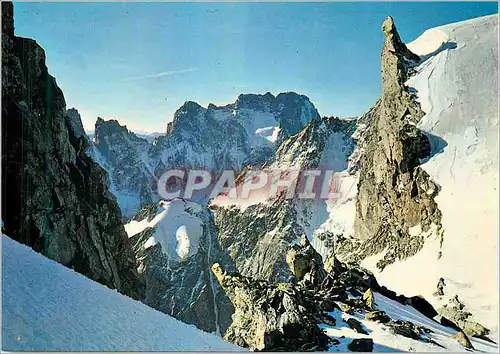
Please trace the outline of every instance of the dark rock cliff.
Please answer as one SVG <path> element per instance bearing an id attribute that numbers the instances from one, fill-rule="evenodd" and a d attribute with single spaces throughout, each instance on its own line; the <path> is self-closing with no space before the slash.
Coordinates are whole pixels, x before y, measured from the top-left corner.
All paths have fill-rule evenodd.
<path id="1" fill-rule="evenodd" d="M 115 198 L 107 189 L 105 171 L 87 155 L 89 143 L 86 137 L 75 132 L 75 128 L 74 115 L 67 113 L 63 94 L 45 65 L 45 52 L 34 40 L 14 36 L 13 4 L 2 2 L 2 197 L 2 217 L 5 233 L 12 238 L 30 246 L 37 251 L 105 285 L 135 298 L 142 298 L 143 290 L 137 276 L 134 256 L 121 221 L 121 214 Z"/>

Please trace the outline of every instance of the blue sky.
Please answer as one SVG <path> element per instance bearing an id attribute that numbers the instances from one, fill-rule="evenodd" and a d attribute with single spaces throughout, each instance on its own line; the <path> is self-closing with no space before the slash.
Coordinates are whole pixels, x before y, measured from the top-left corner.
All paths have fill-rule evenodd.
<path id="1" fill-rule="evenodd" d="M 49 70 L 56 78 L 65 95 L 68 107 L 75 107 L 81 112 L 85 127 L 92 131 L 97 116 L 117 119 L 132 130 L 164 132 L 166 122 L 171 120 L 176 109 L 187 100 L 196 101 L 205 106 L 209 103 L 224 104 L 234 102 L 238 94 L 292 91 L 307 95 L 323 115 L 356 116 L 368 109 L 380 95 L 380 52 L 384 40 L 379 26 L 388 14 L 394 17 L 403 41 L 410 42 L 428 28 L 498 12 L 498 3 L 433 3 L 429 2 L 407 3 L 139 3 L 115 3 L 14 3 L 16 35 L 35 38 L 45 48 Z"/>

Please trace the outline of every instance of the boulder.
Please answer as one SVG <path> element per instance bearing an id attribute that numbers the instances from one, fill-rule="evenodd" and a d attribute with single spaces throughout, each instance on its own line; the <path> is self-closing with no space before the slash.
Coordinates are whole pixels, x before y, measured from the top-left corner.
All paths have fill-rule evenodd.
<path id="1" fill-rule="evenodd" d="M 372 352 L 373 350 L 373 340 L 370 338 L 364 338 L 360 339 L 355 339 L 351 341 L 348 346 L 348 349 L 353 352 Z"/>
<path id="2" fill-rule="evenodd" d="M 344 321 L 349 325 L 349 327 L 359 333 L 367 335 L 368 333 L 364 328 L 361 322 L 357 320 L 354 318 L 351 317 Z"/>
<path id="3" fill-rule="evenodd" d="M 368 308 L 372 310 L 375 310 L 375 304 L 373 291 L 370 287 L 363 295 L 363 300 Z"/>
<path id="4" fill-rule="evenodd" d="M 426 299 L 421 296 L 413 296 L 406 301 L 406 303 L 414 308 L 418 311 L 423 314 L 429 318 L 433 319 L 434 317 L 438 315 L 438 313 L 434 308 Z"/>
<path id="5" fill-rule="evenodd" d="M 376 310 L 378 311 L 372 311 L 365 314 L 365 319 L 371 321 L 383 323 L 387 323 L 391 320 L 389 316 L 384 312 L 386 311 L 382 311 Z"/>
<path id="6" fill-rule="evenodd" d="M 431 332 L 430 330 L 421 326 L 418 326 L 409 321 L 395 320 L 397 321 L 392 321 L 387 324 L 391 328 L 391 332 L 397 335 L 401 335 L 405 337 L 417 340 L 422 340 L 422 334 Z"/>

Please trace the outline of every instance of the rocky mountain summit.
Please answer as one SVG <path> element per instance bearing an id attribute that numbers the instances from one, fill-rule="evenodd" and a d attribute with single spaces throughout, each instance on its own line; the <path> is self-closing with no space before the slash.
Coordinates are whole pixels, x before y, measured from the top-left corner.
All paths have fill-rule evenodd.
<path id="1" fill-rule="evenodd" d="M 117 121 L 97 120 L 94 139 L 94 149 L 97 161 L 109 172 L 110 187 L 117 196 L 122 212 L 127 216 L 132 216 L 139 210 L 141 205 L 158 201 L 157 182 L 161 175 L 169 169 L 185 169 L 194 168 L 207 170 L 216 174 L 223 170 L 231 169 L 238 172 L 247 166 L 261 165 L 273 157 L 277 148 L 284 139 L 296 134 L 312 120 L 319 117 L 314 105 L 305 96 L 290 92 L 275 96 L 269 93 L 263 95 L 249 94 L 239 96 L 235 103 L 224 106 L 216 106 L 212 104 L 205 108 L 194 102 L 188 101 L 176 111 L 172 122 L 168 124 L 167 134 L 159 137 L 150 143 L 119 125 Z"/>
<path id="2" fill-rule="evenodd" d="M 140 209 L 141 203 L 145 204 L 149 204 L 156 200 L 156 194 L 155 173 L 147 157 L 151 144 L 146 140 L 129 131 L 126 126 L 122 126 L 115 120 L 104 121 L 102 118 L 98 118 L 95 127 L 92 145 L 93 147 L 91 153 L 93 157 L 108 173 L 108 181 L 110 189 L 116 196 L 123 215 L 128 216 L 132 215 Z"/>
<path id="3" fill-rule="evenodd" d="M 136 298 L 142 298 L 143 288 L 137 276 L 134 256 L 121 221 L 121 213 L 115 198 L 107 188 L 105 171 L 86 154 L 89 144 L 82 132 L 81 122 L 75 122 L 74 112 L 66 111 L 64 96 L 45 64 L 45 52 L 34 40 L 15 36 L 12 3 L 2 2 L 2 218 L 4 233 L 50 258 L 105 285 Z"/>

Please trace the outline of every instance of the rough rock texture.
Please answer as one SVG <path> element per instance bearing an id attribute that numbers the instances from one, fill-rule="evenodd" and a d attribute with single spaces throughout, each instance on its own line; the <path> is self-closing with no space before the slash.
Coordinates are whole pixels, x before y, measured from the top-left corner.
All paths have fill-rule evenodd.
<path id="1" fill-rule="evenodd" d="M 305 281 L 309 283 L 313 286 L 320 286 L 326 277 L 326 271 L 325 271 L 321 255 L 316 252 L 304 234 L 300 240 L 300 244 L 291 246 L 286 255 L 286 261 L 291 271 L 295 276 L 297 281 Z"/>
<path id="2" fill-rule="evenodd" d="M 382 65 L 382 97 L 370 111 L 359 120 L 363 125 L 363 130 L 355 156 L 351 157 L 351 168 L 359 169 L 358 192 L 356 206 L 355 233 L 357 238 L 363 241 L 354 258 L 360 259 L 385 250 L 385 255 L 376 265 L 381 269 L 398 259 L 404 259 L 413 255 L 420 250 L 424 242 L 422 234 L 412 235 L 410 228 L 420 224 L 422 232 L 428 231 L 433 223 L 439 231 L 441 224 L 441 214 L 434 200 L 439 188 L 430 179 L 426 172 L 419 167 L 420 160 L 429 156 L 430 150 L 429 140 L 415 125 L 423 115 L 419 105 L 415 103 L 414 96 L 404 84 L 412 65 L 419 61 L 419 57 L 409 51 L 401 41 L 392 18 L 388 17 L 382 27 L 385 38 L 381 59 Z"/>
<path id="3" fill-rule="evenodd" d="M 226 252 L 222 250 L 218 243 L 218 234 L 209 211 L 200 207 L 198 211 L 187 206 L 185 210 L 187 217 L 201 220 L 203 231 L 198 242 L 198 248 L 194 254 L 182 260 L 173 257 L 163 250 L 160 243 L 150 246 L 147 242 L 157 231 L 162 232 L 162 224 L 147 228 L 143 231 L 131 237 L 138 263 L 138 270 L 140 275 L 144 280 L 146 287 L 144 303 L 160 311 L 170 315 L 186 323 L 193 324 L 199 328 L 208 332 L 214 332 L 223 335 L 231 323 L 231 316 L 234 311 L 233 306 L 210 270 L 210 266 L 216 262 L 222 263 L 227 270 L 235 270 L 233 262 Z M 137 221 L 146 220 L 151 221 L 159 212 L 158 204 L 151 204 L 143 207 L 133 219 Z"/>
<path id="4" fill-rule="evenodd" d="M 437 309 L 437 313 L 442 316 L 451 321 L 457 325 L 467 334 L 471 336 L 476 336 L 480 337 L 488 335 L 490 331 L 478 322 L 472 320 L 473 317 L 471 313 L 466 310 L 464 304 L 461 303 L 457 295 L 450 299 L 448 303 Z"/>
<path id="5" fill-rule="evenodd" d="M 365 316 L 366 320 L 383 323 L 387 323 L 391 320 L 389 316 L 383 311 L 376 310 L 376 311 L 367 312 Z"/>
<path id="6" fill-rule="evenodd" d="M 64 97 L 55 80 L 48 72 L 45 62 L 45 51 L 33 40 L 14 36 L 13 10 L 12 3 L 2 3 L 2 216 L 5 232 L 12 238 L 30 246 L 37 251 L 99 282 L 135 298 L 142 298 L 143 290 L 137 276 L 134 257 L 121 221 L 121 215 L 115 197 L 107 190 L 104 170 L 87 155 L 88 140 L 73 128 L 72 115 L 66 113 Z"/>
<path id="7" fill-rule="evenodd" d="M 253 350 L 282 351 L 327 350 L 329 339 L 317 325 L 317 311 L 314 303 L 309 296 L 289 284 L 285 284 L 274 286 L 266 282 L 242 276 L 236 273 L 229 274 L 224 272 L 218 263 L 213 265 L 212 269 L 218 280 L 235 306 L 235 313 L 233 322 L 226 333 L 224 338 L 236 344 Z"/>
<path id="8" fill-rule="evenodd" d="M 238 270 L 242 275 L 264 280 L 283 281 L 288 277 L 288 267 L 285 261 L 285 255 L 289 245 L 294 243 L 304 232 L 296 220 L 296 212 L 292 203 L 287 200 L 282 203 L 277 202 L 270 205 L 260 204 L 249 207 L 243 211 L 237 207 L 217 208 L 215 212 L 215 223 L 219 230 L 219 241 L 223 249 L 227 249 Z"/>
<path id="9" fill-rule="evenodd" d="M 109 177 L 108 183 L 111 191 L 116 195 L 121 209 L 124 216 L 131 216 L 138 211 L 143 204 L 149 204 L 157 200 L 156 187 L 157 189 L 155 174 L 147 158 L 147 153 L 151 146 L 147 140 L 139 137 L 135 134 L 128 130 L 126 126 L 122 126 L 115 120 L 104 121 L 102 118 L 98 118 L 95 125 L 95 129 L 92 152 L 93 156 L 100 165 L 108 171 Z"/>
<path id="10" fill-rule="evenodd" d="M 368 271 L 356 266 L 352 266 L 336 261 L 330 272 L 323 271 L 322 283 L 310 282 L 318 272 L 314 265 L 306 270 L 301 266 L 297 268 L 297 263 L 323 266 L 320 255 L 303 238 L 300 243 L 291 247 L 288 254 L 301 255 L 301 262 L 296 259 L 288 263 L 297 274 L 302 276 L 297 283 L 272 283 L 243 276 L 233 272 L 227 272 L 218 264 L 213 265 L 212 270 L 234 305 L 235 311 L 233 322 L 225 334 L 226 339 L 241 346 L 256 350 L 276 351 L 281 350 L 291 351 L 300 350 L 323 350 L 328 346 L 334 346 L 341 343 L 334 338 L 327 339 L 318 325 L 337 326 L 336 320 L 329 313 L 340 311 L 350 314 L 358 313 L 365 314 L 366 319 L 378 322 L 396 335 L 440 346 L 429 336 L 431 332 L 428 328 L 416 325 L 409 321 L 393 320 L 382 310 L 372 311 L 376 304 L 369 306 L 363 293 L 369 294 L 372 289 L 380 290 L 376 280 Z M 370 351 L 374 345 L 372 339 L 354 340 L 349 347 L 350 351 Z M 368 332 L 358 320 L 349 316 L 345 321 L 355 331 L 366 335 Z"/>
<path id="11" fill-rule="evenodd" d="M 395 334 L 418 340 L 422 339 L 422 336 L 430 332 L 427 328 L 413 324 L 413 323 L 408 321 L 396 320 L 397 321 L 392 321 L 387 324 L 391 328 L 391 332 Z"/>
<path id="12" fill-rule="evenodd" d="M 314 265 L 310 267 L 297 267 L 298 257 L 289 263 L 294 271 L 301 276 L 296 285 L 289 283 L 274 283 L 256 279 L 233 272 L 226 272 L 218 263 L 213 265 L 212 269 L 219 282 L 228 295 L 235 308 L 235 312 L 232 323 L 225 335 L 226 339 L 241 346 L 256 350 L 286 351 L 323 350 L 327 349 L 328 344 L 332 343 L 319 327 L 319 324 L 337 325 L 335 319 L 327 313 L 342 309 L 337 303 L 357 309 L 364 309 L 365 305 L 360 298 L 353 298 L 352 294 L 365 291 L 370 287 L 377 287 L 376 281 L 371 274 L 360 268 L 352 268 L 340 263 L 335 268 L 335 273 L 327 273 L 324 269 L 321 257 L 303 237 L 300 243 L 289 248 L 289 254 L 300 255 L 300 263 Z M 312 279 L 318 279 L 318 265 L 323 271 L 321 283 L 310 281 Z"/>
<path id="13" fill-rule="evenodd" d="M 219 229 L 221 246 L 228 250 L 241 274 L 263 280 L 282 281 L 288 277 L 288 267 L 285 261 L 285 256 L 289 246 L 295 243 L 303 235 L 307 235 L 310 240 L 314 239 L 313 230 L 327 219 L 319 221 L 319 217 L 313 221 L 316 215 L 326 215 L 326 203 L 322 200 L 290 199 L 278 198 L 271 202 L 251 205 L 245 208 L 238 205 L 230 206 L 219 206 L 214 202 L 215 223 Z M 288 168 L 299 170 L 315 169 L 319 166 L 336 171 L 347 168 L 347 157 L 352 151 L 354 145 L 350 136 L 354 128 L 354 122 L 331 117 L 313 119 L 306 127 L 297 134 L 285 140 L 277 150 L 275 157 L 263 167 L 271 169 Z M 336 158 L 324 158 L 331 155 Z"/>
<path id="14" fill-rule="evenodd" d="M 351 317 L 344 321 L 349 325 L 349 327 L 353 329 L 358 333 L 368 335 L 368 333 L 364 328 L 361 322 L 360 322 L 354 318 Z"/>
<path id="15" fill-rule="evenodd" d="M 79 113 L 76 108 L 71 108 L 66 110 L 66 116 L 77 138 L 81 136 L 86 137 L 87 139 L 89 138 L 86 133 L 84 129 L 80 114 Z"/>

